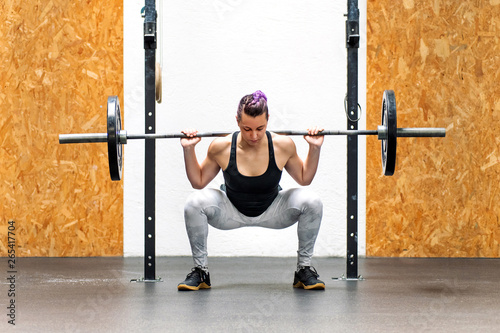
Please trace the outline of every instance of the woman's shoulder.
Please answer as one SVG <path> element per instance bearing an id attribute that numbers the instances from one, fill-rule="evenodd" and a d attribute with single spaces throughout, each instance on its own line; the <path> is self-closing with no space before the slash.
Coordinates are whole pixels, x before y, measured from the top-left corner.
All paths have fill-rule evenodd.
<path id="1" fill-rule="evenodd" d="M 274 146 L 285 150 L 294 150 L 295 148 L 295 144 L 293 140 L 288 136 L 278 134 L 271 132 L 273 143 Z"/>
<path id="2" fill-rule="evenodd" d="M 232 138 L 232 134 L 225 136 L 214 139 L 210 145 L 209 150 L 212 154 L 216 154 L 227 149 L 227 148 L 231 146 Z"/>

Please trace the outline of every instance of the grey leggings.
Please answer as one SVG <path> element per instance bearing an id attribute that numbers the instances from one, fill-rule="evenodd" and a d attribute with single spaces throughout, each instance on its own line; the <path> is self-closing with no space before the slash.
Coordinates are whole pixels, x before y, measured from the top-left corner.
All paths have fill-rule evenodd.
<path id="1" fill-rule="evenodd" d="M 217 189 L 207 188 L 203 190 L 194 192 L 188 199 L 184 211 L 185 223 L 192 251 L 195 266 L 202 267 L 208 267 L 207 250 L 208 224 L 223 231 L 248 226 L 257 226 L 275 229 L 281 229 L 289 227 L 298 221 L 298 266 L 310 266 L 315 242 L 319 231 L 322 217 L 322 203 L 319 197 L 314 193 L 302 188 L 289 189 L 280 191 L 277 197 L 266 211 L 257 217 L 249 217 L 242 214 L 233 206 L 224 192 Z"/>

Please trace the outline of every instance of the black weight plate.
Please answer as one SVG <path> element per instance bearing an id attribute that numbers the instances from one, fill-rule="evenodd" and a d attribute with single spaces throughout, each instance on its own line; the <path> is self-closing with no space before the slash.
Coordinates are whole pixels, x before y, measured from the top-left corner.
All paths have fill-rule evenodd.
<path id="1" fill-rule="evenodd" d="M 381 141 L 382 164 L 384 175 L 391 176 L 394 174 L 396 163 L 397 137 L 397 124 L 396 101 L 394 90 L 386 90 L 383 95 L 382 112 L 382 124 L 387 130 L 387 138 Z"/>
<path id="2" fill-rule="evenodd" d="M 108 150 L 109 167 L 111 179 L 115 181 L 121 180 L 122 174 L 122 164 L 123 160 L 122 155 L 122 144 L 120 143 L 119 134 L 121 130 L 121 114 L 118 96 L 109 96 L 107 104 L 107 118 Z"/>

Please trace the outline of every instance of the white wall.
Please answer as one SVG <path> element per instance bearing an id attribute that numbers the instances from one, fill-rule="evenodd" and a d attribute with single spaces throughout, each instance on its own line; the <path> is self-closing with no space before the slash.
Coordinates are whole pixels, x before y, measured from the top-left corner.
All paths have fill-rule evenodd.
<path id="1" fill-rule="evenodd" d="M 319 124 L 328 129 L 345 129 L 347 124 L 343 104 L 346 88 L 345 14 L 348 1 L 318 0 L 314 1 L 298 0 L 170 0 L 163 3 L 159 15 L 163 25 L 159 34 L 159 48 L 156 54 L 163 64 L 163 103 L 157 106 L 157 132 L 177 132 L 190 126 L 202 131 L 237 130 L 234 117 L 239 99 L 244 95 L 259 89 L 267 94 L 270 111 L 269 129 L 305 129 L 310 125 Z M 156 223 L 157 255 L 191 255 L 183 218 L 183 205 L 188 195 L 193 191 L 185 175 L 182 151 L 179 140 L 157 140 L 157 198 Z M 346 137 L 327 137 L 323 146 L 319 169 L 311 188 L 323 197 L 324 217 L 315 252 L 315 256 L 346 256 Z M 139 13 L 145 1 L 127 0 L 124 4 L 125 26 L 124 68 L 125 74 L 125 99 L 122 103 L 124 126 L 130 133 L 144 133 L 144 77 L 143 20 Z M 295 256 L 297 248 L 296 226 L 283 230 L 270 230 L 259 228 L 246 228 L 230 231 L 220 231 L 210 227 L 209 242 L 209 256 Z M 144 183 L 144 141 L 132 140 L 125 147 L 124 182 L 124 252 L 126 256 L 144 256 Z M 366 151 L 365 140 L 361 136 L 359 150 L 359 254 L 365 255 L 365 164 Z M 360 1 L 362 41 L 360 51 L 359 97 L 361 105 L 365 111 L 366 79 L 366 1 Z M 211 139 L 203 139 L 197 148 L 199 160 L 203 159 Z M 307 145 L 301 136 L 295 139 L 300 155 L 305 157 Z M 299 186 L 284 172 L 282 183 L 283 188 Z M 217 187 L 224 181 L 220 173 L 210 186 Z M 365 128 L 364 112 L 358 128 Z"/>

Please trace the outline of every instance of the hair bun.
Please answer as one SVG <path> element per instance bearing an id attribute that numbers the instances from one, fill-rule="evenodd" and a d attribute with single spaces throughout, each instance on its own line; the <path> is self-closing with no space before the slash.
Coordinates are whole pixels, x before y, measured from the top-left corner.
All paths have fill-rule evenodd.
<path id="1" fill-rule="evenodd" d="M 263 98 L 267 103 L 267 98 L 265 94 L 262 91 L 258 90 L 253 93 L 253 98 L 255 103 L 258 103 L 261 98 Z"/>

